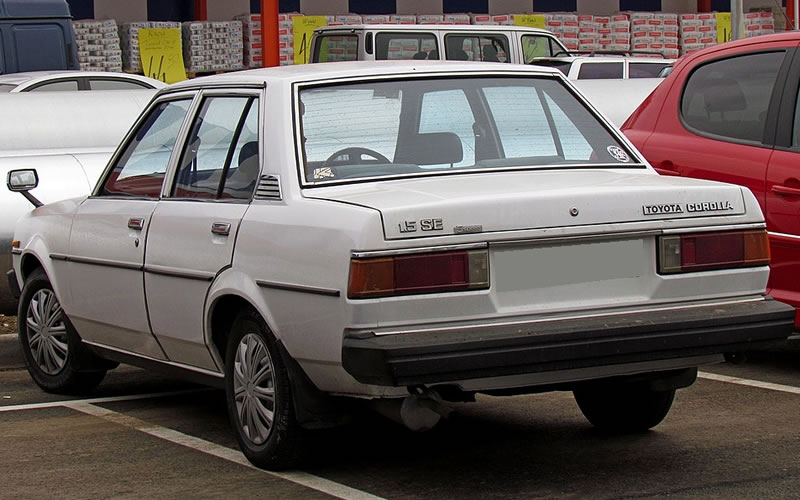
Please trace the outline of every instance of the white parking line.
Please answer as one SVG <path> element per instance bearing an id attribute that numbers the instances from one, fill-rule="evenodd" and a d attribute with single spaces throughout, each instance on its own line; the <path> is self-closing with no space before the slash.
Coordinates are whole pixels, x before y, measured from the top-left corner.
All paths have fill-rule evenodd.
<path id="1" fill-rule="evenodd" d="M 705 372 L 698 372 L 698 378 L 741 385 L 758 388 L 800 395 L 800 387 L 791 386 L 741 378 Z"/>
<path id="2" fill-rule="evenodd" d="M 208 388 L 195 389 L 167 392 L 104 397 L 74 400 L 67 400 L 48 402 L 27 404 L 3 406 L 0 406 L 0 412 L 6 412 L 59 407 L 63 407 L 72 404 L 86 403 L 87 404 L 116 402 L 155 398 L 184 395 L 199 392 L 213 390 Z"/>
<path id="3" fill-rule="evenodd" d="M 314 475 L 299 471 L 281 472 L 273 472 L 260 469 L 252 465 L 240 451 L 229 448 L 161 426 L 147 422 L 97 406 L 85 400 L 81 401 L 65 402 L 63 406 L 128 427 L 155 437 L 229 461 L 249 468 L 338 498 L 360 500 L 374 500 L 382 498 Z"/>

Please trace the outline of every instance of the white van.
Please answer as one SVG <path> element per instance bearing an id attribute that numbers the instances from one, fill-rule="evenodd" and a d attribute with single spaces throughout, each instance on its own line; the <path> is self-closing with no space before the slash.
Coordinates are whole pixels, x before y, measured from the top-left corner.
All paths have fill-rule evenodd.
<path id="1" fill-rule="evenodd" d="M 500 62 L 527 64 L 537 58 L 567 55 L 568 51 L 552 32 L 536 28 L 517 26 L 487 25 L 355 25 L 322 27 L 314 31 L 309 62 L 324 62 L 366 60 L 400 60 L 423 59 Z"/>

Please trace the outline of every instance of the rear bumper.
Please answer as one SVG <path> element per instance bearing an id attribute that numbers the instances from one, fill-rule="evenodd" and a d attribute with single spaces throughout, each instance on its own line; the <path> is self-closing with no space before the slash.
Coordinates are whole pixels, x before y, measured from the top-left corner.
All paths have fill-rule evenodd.
<path id="1" fill-rule="evenodd" d="M 347 331 L 343 342 L 342 362 L 346 371 L 361 383 L 390 386 L 444 383 L 465 380 L 651 362 L 709 355 L 744 350 L 786 339 L 793 332 L 795 308 L 768 298 L 762 300 L 583 318 L 497 326 L 453 328 L 378 335 L 373 331 Z"/>

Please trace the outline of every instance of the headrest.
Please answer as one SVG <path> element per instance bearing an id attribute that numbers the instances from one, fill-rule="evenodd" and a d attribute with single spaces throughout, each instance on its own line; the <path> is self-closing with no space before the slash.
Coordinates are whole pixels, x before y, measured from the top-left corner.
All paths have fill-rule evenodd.
<path id="1" fill-rule="evenodd" d="M 721 77 L 710 77 L 703 80 L 703 85 L 705 88 L 704 96 L 705 108 L 707 112 L 716 112 L 739 111 L 743 110 L 747 108 L 747 102 L 745 96 L 738 83 L 733 79 Z"/>
<path id="2" fill-rule="evenodd" d="M 393 162 L 421 165 L 456 164 L 462 161 L 463 157 L 462 142 L 457 134 L 450 132 L 431 133 L 417 134 L 403 144 L 402 151 L 399 147 Z"/>
<path id="3" fill-rule="evenodd" d="M 257 171 L 258 167 L 258 154 L 259 150 L 257 141 L 250 141 L 243 145 L 239 152 L 238 165 L 239 169 L 249 170 L 254 169 Z M 247 172 L 248 174 L 256 175 L 258 172 Z"/>

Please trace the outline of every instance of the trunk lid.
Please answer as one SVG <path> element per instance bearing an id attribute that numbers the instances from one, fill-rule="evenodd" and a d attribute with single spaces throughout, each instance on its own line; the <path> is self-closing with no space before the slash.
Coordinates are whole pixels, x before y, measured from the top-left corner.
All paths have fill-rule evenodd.
<path id="1" fill-rule="evenodd" d="M 306 197 L 350 203 L 379 210 L 382 215 L 385 238 L 389 240 L 484 232 L 497 232 L 700 217 L 741 215 L 745 213 L 745 202 L 741 188 L 733 185 L 675 177 L 662 177 L 646 171 L 587 170 L 534 171 L 428 177 L 317 188 L 303 192 Z"/>

